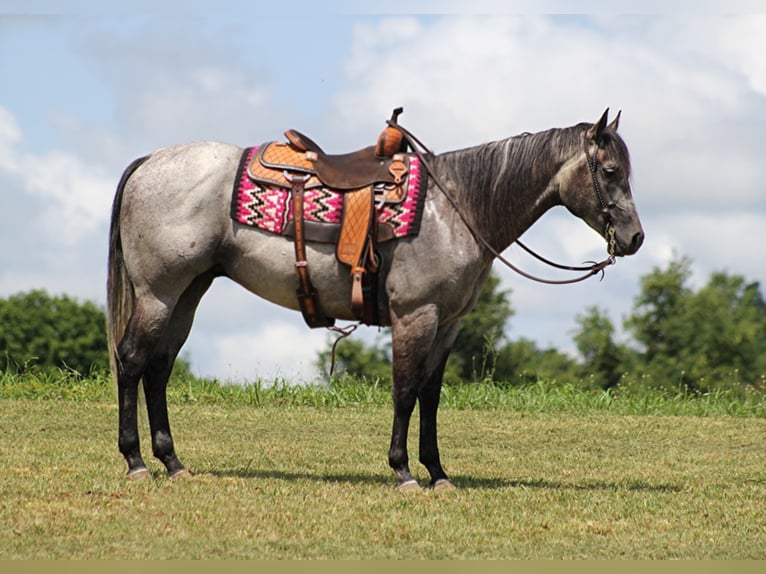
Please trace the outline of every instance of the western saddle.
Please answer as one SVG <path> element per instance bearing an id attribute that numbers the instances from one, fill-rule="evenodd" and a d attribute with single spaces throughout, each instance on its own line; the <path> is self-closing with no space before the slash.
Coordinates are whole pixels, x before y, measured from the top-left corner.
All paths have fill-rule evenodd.
<path id="1" fill-rule="evenodd" d="M 304 190 L 316 187 L 328 188 L 343 194 L 343 216 L 336 246 L 336 256 L 339 261 L 349 266 L 352 279 L 351 305 L 355 318 L 367 324 L 378 324 L 377 307 L 377 283 L 378 261 L 375 251 L 378 238 L 375 202 L 395 202 L 401 199 L 409 168 L 406 139 L 397 126 L 397 118 L 404 108 L 396 108 L 376 144 L 351 153 L 334 155 L 325 153 L 311 138 L 293 129 L 284 132 L 288 142 L 271 142 L 263 146 L 248 167 L 248 174 L 256 183 L 290 189 L 291 195 L 296 265 L 299 282 L 297 296 L 304 319 L 311 328 L 334 326 L 334 318 L 326 316 L 321 309 L 317 291 L 311 281 L 305 247 Z"/>

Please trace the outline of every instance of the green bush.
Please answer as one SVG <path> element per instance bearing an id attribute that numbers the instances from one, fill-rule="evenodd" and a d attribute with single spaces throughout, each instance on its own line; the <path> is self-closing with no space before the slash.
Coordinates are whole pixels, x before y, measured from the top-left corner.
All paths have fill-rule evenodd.
<path id="1" fill-rule="evenodd" d="M 104 311 L 93 302 L 80 302 L 66 295 L 52 296 L 42 290 L 34 290 L 29 292 L 16 294 L 0 300 L 0 370 L 22 371 L 34 365 L 40 368 L 61 368 L 87 374 L 94 369 L 108 369 L 108 355 Z"/>

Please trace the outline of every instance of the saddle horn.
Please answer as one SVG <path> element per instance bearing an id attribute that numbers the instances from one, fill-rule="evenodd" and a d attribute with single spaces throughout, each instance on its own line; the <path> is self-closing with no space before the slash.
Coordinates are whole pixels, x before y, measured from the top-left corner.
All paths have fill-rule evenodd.
<path id="1" fill-rule="evenodd" d="M 387 123 L 387 127 L 382 131 L 377 141 L 375 152 L 376 156 L 381 157 L 391 157 L 398 153 L 405 153 L 407 149 L 407 142 L 404 138 L 403 134 L 397 125 L 399 115 L 404 111 L 402 107 L 398 107 L 393 110 L 391 118 Z"/>

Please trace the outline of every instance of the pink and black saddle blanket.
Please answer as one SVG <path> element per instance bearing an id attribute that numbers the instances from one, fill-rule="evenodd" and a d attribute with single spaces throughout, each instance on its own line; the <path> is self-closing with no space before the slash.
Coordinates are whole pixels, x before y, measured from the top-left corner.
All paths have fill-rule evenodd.
<path id="1" fill-rule="evenodd" d="M 280 235 L 294 236 L 294 225 L 292 211 L 291 191 L 286 187 L 253 180 L 250 175 L 249 168 L 263 146 L 245 148 L 236 175 L 232 196 L 231 217 L 240 224 L 251 226 Z M 378 242 L 418 235 L 424 205 L 427 176 L 419 159 L 414 155 L 408 157 L 409 167 L 406 180 L 398 187 L 388 184 L 374 185 L 375 199 L 375 210 L 378 222 Z M 306 188 L 304 192 L 304 211 L 303 216 L 306 241 L 336 243 L 340 232 L 344 206 L 343 192 L 320 185 Z"/>

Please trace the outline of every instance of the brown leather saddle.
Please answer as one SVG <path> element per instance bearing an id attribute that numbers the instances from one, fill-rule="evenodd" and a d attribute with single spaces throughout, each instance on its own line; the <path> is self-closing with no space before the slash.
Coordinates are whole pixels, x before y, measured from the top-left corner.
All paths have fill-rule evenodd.
<path id="1" fill-rule="evenodd" d="M 409 170 L 409 157 L 406 153 L 407 144 L 401 131 L 392 125 L 403 110 L 397 107 L 393 113 L 391 120 L 374 145 L 350 153 L 334 155 L 325 153 L 312 139 L 296 130 L 286 130 L 287 142 L 271 142 L 262 146 L 248 167 L 248 174 L 252 180 L 263 185 L 290 189 L 293 220 L 296 264 L 299 281 L 297 296 L 306 323 L 311 327 L 328 327 L 334 325 L 334 319 L 322 313 L 317 292 L 311 281 L 305 249 L 306 235 L 304 216 L 304 190 L 316 187 L 330 188 L 343 194 L 343 215 L 336 245 L 336 256 L 339 261 L 349 266 L 352 279 L 351 305 L 355 316 L 366 324 L 378 324 L 377 309 L 377 278 L 378 264 L 375 249 L 378 239 L 375 202 L 399 202 L 404 195 L 404 188 Z"/>

